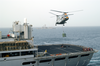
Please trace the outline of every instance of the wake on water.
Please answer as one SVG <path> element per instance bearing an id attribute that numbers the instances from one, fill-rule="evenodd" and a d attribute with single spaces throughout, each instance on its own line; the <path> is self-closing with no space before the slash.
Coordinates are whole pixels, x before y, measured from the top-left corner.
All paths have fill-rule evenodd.
<path id="1" fill-rule="evenodd" d="M 94 55 L 92 59 L 91 59 L 89 64 L 87 65 L 90 66 L 100 66 L 100 51 L 99 51 L 95 54 Z M 98 56 L 95 56 L 96 55 Z"/>

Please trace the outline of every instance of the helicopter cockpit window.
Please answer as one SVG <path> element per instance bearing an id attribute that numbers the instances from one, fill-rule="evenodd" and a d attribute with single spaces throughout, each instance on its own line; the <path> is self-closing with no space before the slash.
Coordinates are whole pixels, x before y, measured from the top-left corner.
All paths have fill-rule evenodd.
<path id="1" fill-rule="evenodd" d="M 65 17 L 68 17 L 66 14 Z"/>

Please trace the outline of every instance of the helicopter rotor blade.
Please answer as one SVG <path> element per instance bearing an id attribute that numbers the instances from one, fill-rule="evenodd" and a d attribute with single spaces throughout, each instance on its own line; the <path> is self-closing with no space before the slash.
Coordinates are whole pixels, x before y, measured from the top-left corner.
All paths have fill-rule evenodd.
<path id="1" fill-rule="evenodd" d="M 54 10 L 50 10 L 53 11 L 61 13 L 65 13 L 65 12 Z"/>
<path id="2" fill-rule="evenodd" d="M 84 11 L 82 10 L 75 10 L 77 11 L 71 11 L 67 13 L 75 12 Z"/>
<path id="3" fill-rule="evenodd" d="M 53 11 L 61 13 L 68 13 L 73 12 L 84 11 L 82 10 L 73 11 L 67 12 L 59 11 L 55 10 L 50 10 Z"/>
<path id="4" fill-rule="evenodd" d="M 50 13 L 54 15 L 56 15 L 56 14 L 49 12 Z"/>
<path id="5" fill-rule="evenodd" d="M 68 16 L 71 15 L 75 15 L 73 14 L 68 14 Z"/>

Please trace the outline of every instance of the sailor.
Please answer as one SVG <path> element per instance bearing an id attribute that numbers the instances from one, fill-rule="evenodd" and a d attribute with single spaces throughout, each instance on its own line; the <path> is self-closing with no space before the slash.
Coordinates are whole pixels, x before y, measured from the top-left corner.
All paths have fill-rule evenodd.
<path id="1" fill-rule="evenodd" d="M 44 53 L 45 55 L 47 52 L 47 48 Z"/>

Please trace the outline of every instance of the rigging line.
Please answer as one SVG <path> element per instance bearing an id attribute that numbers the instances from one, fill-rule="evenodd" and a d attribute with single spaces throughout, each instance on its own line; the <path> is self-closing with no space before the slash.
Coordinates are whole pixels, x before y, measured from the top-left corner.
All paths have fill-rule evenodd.
<path id="1" fill-rule="evenodd" d="M 64 27 L 62 26 L 63 34 L 64 32 Z"/>

